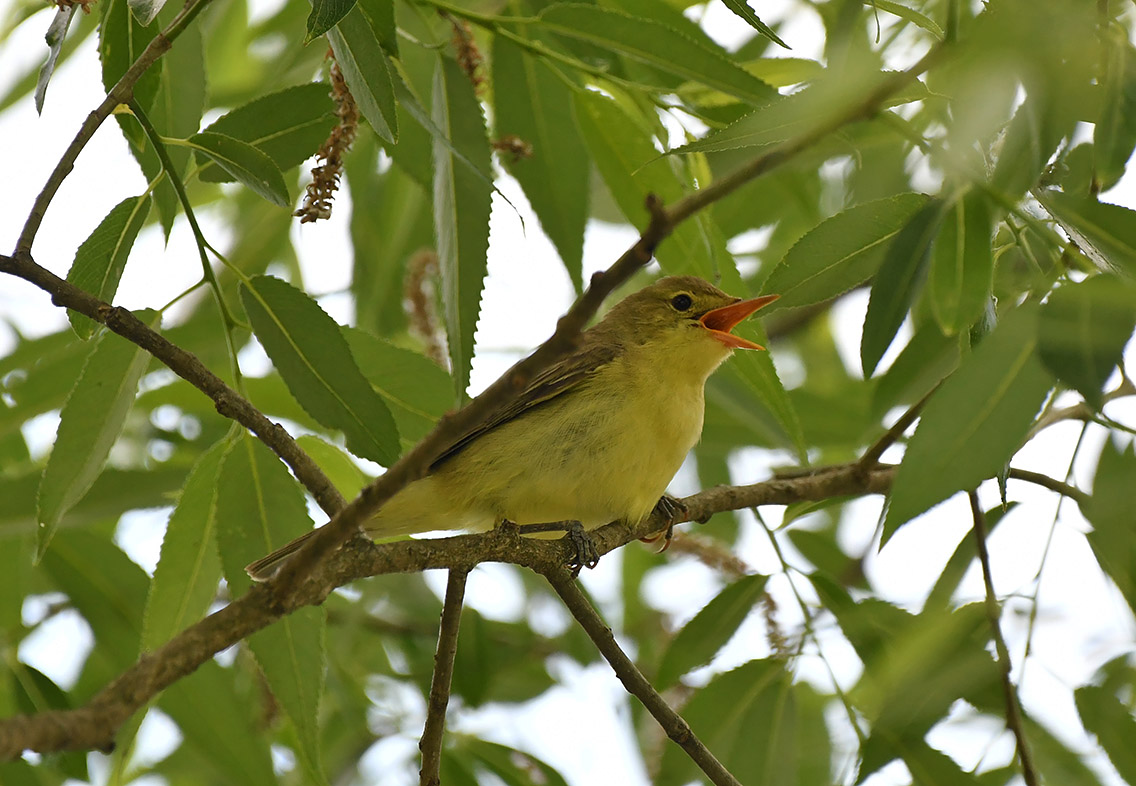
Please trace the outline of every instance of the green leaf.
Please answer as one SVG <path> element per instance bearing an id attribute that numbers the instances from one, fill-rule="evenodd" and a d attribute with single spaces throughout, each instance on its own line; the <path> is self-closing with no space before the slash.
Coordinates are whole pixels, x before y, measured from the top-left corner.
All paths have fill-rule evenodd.
<path id="1" fill-rule="evenodd" d="M 278 278 L 262 275 L 253 278 L 241 287 L 241 298 L 257 337 L 296 399 L 311 416 L 324 425 L 344 431 L 348 448 L 358 455 L 388 466 L 399 456 L 398 432 L 388 409 L 371 388 L 357 366 L 337 324 L 305 293 Z"/>
<path id="2" fill-rule="evenodd" d="M 449 374 L 429 359 L 415 352 L 400 347 L 354 328 L 344 328 L 343 332 L 354 358 L 368 380 L 390 408 L 400 434 L 408 446 L 416 443 L 432 429 L 440 417 L 453 405 L 453 384 Z"/>
<path id="3" fill-rule="evenodd" d="M 1119 701 L 1117 696 L 1103 687 L 1089 685 L 1076 689 L 1075 696 L 1077 709 L 1086 730 L 1096 736 L 1098 742 L 1108 755 L 1113 765 L 1126 783 L 1136 782 L 1136 752 L 1131 743 L 1136 737 L 1136 720 L 1128 706 Z"/>
<path id="4" fill-rule="evenodd" d="M 159 707 L 176 722 L 187 743 L 202 753 L 203 762 L 211 769 L 194 773 L 195 779 L 260 786 L 277 786 L 279 782 L 273 772 L 270 745 L 271 736 L 262 728 L 261 707 L 265 697 L 238 690 L 238 669 L 223 668 L 214 660 L 207 660 L 190 675 L 171 684 L 159 697 Z M 218 707 L 227 708 L 224 712 L 217 712 Z"/>
<path id="5" fill-rule="evenodd" d="M 622 12 L 597 6 L 573 3 L 557 3 L 546 8 L 539 17 L 541 27 L 551 32 L 609 50 L 684 79 L 704 84 L 752 104 L 766 104 L 777 92 L 734 63 L 726 55 L 688 37 L 669 27 L 651 19 L 638 18 Z"/>
<path id="6" fill-rule="evenodd" d="M 679 632 L 664 653 L 654 682 L 658 689 L 668 688 L 689 671 L 707 664 L 714 656 L 733 636 L 763 595 L 768 577 L 763 575 L 753 575 L 739 579 L 728 585 L 704 607 Z"/>
<path id="7" fill-rule="evenodd" d="M 529 786 L 535 782 L 545 786 L 567 786 L 566 781 L 553 767 L 528 753 L 483 740 L 472 738 L 466 742 L 461 752 L 484 765 L 508 786 Z"/>
<path id="8" fill-rule="evenodd" d="M 944 333 L 949 336 L 965 331 L 981 317 L 990 298 L 994 265 L 992 250 L 993 217 L 988 201 L 980 191 L 972 190 L 952 203 L 946 212 L 934 248 L 928 285 L 932 310 Z"/>
<path id="9" fill-rule="evenodd" d="M 1130 281 L 1107 275 L 1098 275 L 1078 283 L 1068 283 L 1053 291 L 1041 309 L 1038 327 L 1038 350 L 1042 362 L 1059 380 L 1080 392 L 1091 406 L 1098 409 L 1103 405 L 1102 387 L 1122 359 L 1122 353 L 1136 326 L 1136 289 Z"/>
<path id="10" fill-rule="evenodd" d="M 231 137 L 213 132 L 202 132 L 187 139 L 185 144 L 219 165 L 237 180 L 271 203 L 283 207 L 290 205 L 290 199 L 281 171 L 270 157 L 253 145 Z"/>
<path id="11" fill-rule="evenodd" d="M 367 483 L 368 479 L 351 457 L 339 448 L 314 435 L 302 435 L 296 439 L 297 444 L 312 458 L 345 499 L 353 499 Z"/>
<path id="12" fill-rule="evenodd" d="M 105 14 L 99 29 L 99 52 L 102 69 L 103 86 L 108 93 L 144 51 L 157 32 L 156 27 L 145 27 L 131 14 L 127 0 L 110 0 L 105 7 Z M 133 88 L 133 96 L 143 108 L 149 109 L 157 92 L 159 76 L 157 68 L 150 68 L 140 76 Z"/>
<path id="13" fill-rule="evenodd" d="M 131 13 L 140 24 L 144 26 L 148 26 L 163 8 L 166 0 L 127 0 Z"/>
<path id="14" fill-rule="evenodd" d="M 148 653 L 160 646 L 203 615 L 216 596 L 221 573 L 215 539 L 217 490 L 222 458 L 229 445 L 222 440 L 209 448 L 196 463 L 186 482 L 167 526 L 158 563 L 150 587 L 142 625 L 141 650 Z"/>
<path id="15" fill-rule="evenodd" d="M 747 784 L 784 784 L 796 786 L 833 782 L 830 770 L 831 746 L 823 715 L 824 699 L 805 683 L 794 684 L 782 661 L 771 659 L 753 661 L 719 676 L 695 694 L 683 709 L 683 715 L 699 738 L 739 782 Z M 669 745 L 664 749 L 656 786 L 678 786 L 699 780 L 700 773 L 687 755 L 677 745 Z"/>
<path id="16" fill-rule="evenodd" d="M 109 538 L 89 531 L 72 530 L 58 533 L 52 548 L 43 556 L 42 567 L 59 589 L 66 593 L 93 631 L 96 645 L 89 657 L 96 662 L 87 664 L 87 669 L 95 668 L 97 679 L 109 679 L 136 662 L 139 652 L 141 620 L 149 581 L 144 571 L 130 560 Z"/>
<path id="17" fill-rule="evenodd" d="M 1042 204 L 1071 236 L 1083 252 L 1101 269 L 1108 272 L 1119 272 L 1136 279 L 1136 212 L 1120 206 L 1101 202 L 1090 196 L 1076 196 L 1054 191 L 1046 191 L 1038 197 Z"/>
<path id="18" fill-rule="evenodd" d="M 134 400 L 138 383 L 151 357 L 145 350 L 108 331 L 96 343 L 62 410 L 57 435 L 37 493 L 37 560 L 42 558 L 63 517 L 85 495 L 101 472 L 112 447 L 122 429 Z M 144 311 L 136 315 L 144 322 L 156 327 L 160 318 L 156 311 Z"/>
<path id="19" fill-rule="evenodd" d="M 47 87 L 52 76 L 69 27 L 77 9 L 76 5 L 65 5 L 59 7 L 45 35 L 45 39 L 49 48 L 48 56 L 40 70 L 37 82 L 34 99 L 37 113 L 42 114 Z"/>
<path id="20" fill-rule="evenodd" d="M 1100 116 L 1095 124 L 1093 144 L 1096 175 L 1101 190 L 1108 190 L 1120 179 L 1136 145 L 1136 51 L 1119 28 L 1111 25 L 1101 32 L 1106 56 L 1105 62 L 1106 70 L 1101 86 Z"/>
<path id="21" fill-rule="evenodd" d="M 124 200 L 115 206 L 79 248 L 66 280 L 107 303 L 112 303 L 132 246 L 149 213 L 151 202 L 148 194 Z M 80 338 L 89 339 L 97 324 L 86 316 L 69 309 L 67 313 L 73 329 Z"/>
<path id="22" fill-rule="evenodd" d="M 762 293 L 780 293 L 779 300 L 767 307 L 766 311 L 812 304 L 836 297 L 870 278 L 882 262 L 891 243 L 917 212 L 927 204 L 928 198 L 921 194 L 909 193 L 869 202 L 849 209 L 826 219 L 801 238 L 771 272 L 762 287 Z"/>
<path id="23" fill-rule="evenodd" d="M 1088 540 L 1099 563 L 1115 584 L 1132 610 L 1136 611 L 1136 542 L 1132 537 L 1132 480 L 1136 475 L 1136 456 L 1131 445 L 1122 450 L 1110 441 L 1106 441 L 1097 464 L 1092 496 L 1083 507 L 1082 511 L 1094 528 L 1088 535 Z"/>
<path id="24" fill-rule="evenodd" d="M 750 6 L 743 0 L 723 0 L 724 4 L 735 14 L 760 33 L 779 45 L 786 49 L 791 49 L 772 29 L 758 18 Z"/>
<path id="25" fill-rule="evenodd" d="M 893 482 L 883 533 L 885 543 L 902 524 L 957 492 L 975 488 L 981 481 L 999 474 L 1020 446 L 1052 382 L 1035 354 L 1037 307 L 1026 305 L 1011 311 L 942 385 L 928 403 Z"/>
<path id="26" fill-rule="evenodd" d="M 298 165 L 316 153 L 335 125 L 334 105 L 328 93 L 329 88 L 326 83 L 314 82 L 296 86 L 260 97 L 223 115 L 204 130 L 248 143 L 268 155 L 282 172 Z M 198 176 L 203 182 L 229 182 L 234 178 L 219 166 L 210 164 L 202 168 Z"/>
<path id="27" fill-rule="evenodd" d="M 390 144 L 396 144 L 399 135 L 395 101 L 393 68 L 383 47 L 383 19 L 376 11 L 375 4 L 359 2 L 342 18 L 334 29 L 328 31 L 327 36 L 338 65 L 362 115 L 382 139 Z"/>
<path id="28" fill-rule="evenodd" d="M 688 188 L 676 172 L 672 160 L 659 156 L 647 133 L 614 101 L 596 92 L 579 90 L 575 95 L 575 113 L 578 125 L 596 166 L 620 209 L 632 225 L 646 227 L 650 218 L 644 204 L 648 194 L 656 194 L 666 205 L 680 199 Z M 714 253 L 709 240 L 697 221 L 687 221 L 676 227 L 673 233 L 656 251 L 656 257 L 667 274 L 694 273 L 710 279 L 716 278 Z"/>
<path id="29" fill-rule="evenodd" d="M 992 185 L 1007 198 L 1015 202 L 1036 185 L 1045 166 L 1059 144 L 1062 135 L 1057 129 L 1051 114 L 1050 98 L 1043 92 L 1031 91 L 1015 113 L 1006 132 L 992 177 Z"/>
<path id="30" fill-rule="evenodd" d="M 931 248 L 938 230 L 942 215 L 942 203 L 933 199 L 919 210 L 894 237 L 874 278 L 861 341 L 861 358 L 864 376 L 870 377 L 895 336 L 922 285 L 926 273 Z"/>
<path id="31" fill-rule="evenodd" d="M 313 0 L 312 9 L 307 19 L 307 29 L 303 44 L 308 45 L 316 38 L 322 35 L 339 23 L 342 18 L 354 8 L 356 0 Z"/>
<path id="32" fill-rule="evenodd" d="M 971 564 L 977 556 L 974 538 L 969 530 L 959 543 L 936 580 L 924 604 L 924 609 L 932 609 L 936 608 L 947 609 L 953 596 Z M 993 533 L 997 526 L 1019 503 L 1012 500 L 1004 507 L 1000 504 L 984 513 L 988 536 Z"/>
<path id="33" fill-rule="evenodd" d="M 479 317 L 481 296 L 487 269 L 488 227 L 492 186 L 456 160 L 453 150 L 435 137 L 433 148 L 434 172 L 433 195 L 435 233 L 443 287 L 444 315 L 457 399 L 463 397 L 468 386 L 476 326 Z M 448 58 L 442 58 L 434 76 L 432 119 L 459 152 L 483 170 L 489 169 L 489 147 L 480 106 L 469 79 L 457 64 Z"/>
<path id="34" fill-rule="evenodd" d="M 586 148 L 581 139 L 572 112 L 572 92 L 543 59 L 529 56 L 503 36 L 495 36 L 492 53 L 496 131 L 498 137 L 514 135 L 532 146 L 532 155 L 504 161 L 524 190 L 545 231 L 556 247 L 577 290 L 582 290 L 582 258 L 584 231 L 587 215 L 590 168 Z"/>
<path id="35" fill-rule="evenodd" d="M 914 24 L 930 33 L 937 39 L 943 41 L 945 34 L 941 27 L 932 19 L 913 9 L 891 0 L 870 0 L 869 5 L 892 14 Z"/>
<path id="36" fill-rule="evenodd" d="M 242 566 L 312 529 L 300 488 L 279 459 L 257 440 L 243 433 L 224 455 L 217 494 L 217 529 L 224 575 L 234 595 L 246 592 L 251 583 Z M 250 636 L 249 643 L 277 700 L 294 724 L 300 743 L 300 757 L 310 781 L 326 783 L 320 763 L 317 715 L 324 682 L 324 631 L 327 615 L 322 608 L 307 607 Z"/>

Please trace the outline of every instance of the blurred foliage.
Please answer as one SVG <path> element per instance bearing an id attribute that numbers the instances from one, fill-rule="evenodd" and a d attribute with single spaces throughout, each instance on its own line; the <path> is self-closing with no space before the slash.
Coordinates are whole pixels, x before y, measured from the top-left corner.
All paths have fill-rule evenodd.
<path id="1" fill-rule="evenodd" d="M 391 462 L 464 397 L 485 275 L 489 208 L 497 177 L 514 176 L 578 289 L 588 220 L 645 225 L 648 192 L 672 201 L 862 102 L 888 75 L 937 50 L 919 80 L 682 225 L 657 251 L 662 273 L 699 273 L 735 293 L 780 292 L 765 321 L 774 353 L 737 358 L 711 380 L 697 472 L 704 486 L 731 482 L 728 458 L 744 447 L 813 467 L 856 459 L 907 407 L 932 394 L 902 460 L 881 530 L 885 540 L 926 509 L 1005 472 L 1023 443 L 1054 420 L 1057 393 L 1108 432 L 1085 510 L 1090 550 L 1131 611 L 1136 608 L 1136 550 L 1131 501 L 1136 459 L 1108 405 L 1134 391 L 1121 366 L 1136 320 L 1136 212 L 1108 202 L 1136 146 L 1136 15 L 1129 3 L 1013 0 L 797 0 L 777 19 L 736 0 L 719 31 L 699 26 L 709 7 L 680 0 L 350 0 L 259 4 L 255 19 L 246 0 L 190 0 L 208 5 L 136 87 L 134 111 L 115 115 L 150 189 L 115 206 L 89 194 L 82 208 L 107 216 L 77 251 L 68 279 L 111 302 L 139 229 L 185 221 L 183 199 L 220 217 L 228 230 L 204 289 L 186 296 L 161 330 L 272 416 L 315 434 L 300 441 L 348 497 L 366 481 L 354 457 Z M 41 338 L 16 337 L 0 368 L 0 714 L 78 706 L 135 660 L 249 584 L 239 566 L 311 526 L 301 488 L 270 451 L 226 422 L 203 395 L 88 319 L 73 314 L 71 328 Z M 643 669 L 743 783 L 812 785 L 861 783 L 885 767 L 918 784 L 1007 784 L 1017 766 L 996 756 L 966 765 L 927 741 L 936 726 L 965 715 L 981 738 L 1006 711 L 983 609 L 951 601 L 976 553 L 969 537 L 956 545 L 922 609 L 886 603 L 842 538 L 847 499 L 791 506 L 781 527 L 758 534 L 775 545 L 785 575 L 757 576 L 732 554 L 750 520 L 721 515 L 688 550 L 721 575 L 721 591 L 682 627 L 642 591 L 669 559 L 633 545 L 624 550 L 611 616 Z M 181 732 L 175 750 L 156 762 L 133 744 L 143 712 L 123 730 L 107 776 L 111 784 L 157 775 L 169 784 L 369 783 L 360 759 L 378 738 L 415 733 L 423 718 L 409 699 L 428 691 L 440 602 L 420 576 L 385 576 L 353 587 L 255 636 L 233 657 L 209 662 L 154 702 Z M 459 642 L 452 723 L 484 707 L 516 708 L 559 687 L 558 658 L 589 665 L 599 657 L 579 628 L 557 624 L 548 587 L 521 575 L 522 613 L 505 621 L 465 610 Z M 1027 715 L 1024 728 L 1045 783 L 1136 782 L 1136 664 L 1121 655 L 1069 693 L 1088 736 L 1077 746 Z M 108 89 L 181 8 L 175 3 L 97 0 L 90 15 L 59 10 L 37 67 L 13 77 L 0 108 L 52 100 L 51 69 L 92 56 L 78 45 L 94 35 Z M 351 226 L 353 325 L 338 326 L 306 291 L 288 225 L 307 167 L 331 133 L 346 168 L 324 175 L 352 197 L 330 219 Z M 563 776 L 533 755 L 455 731 L 442 757 L 444 783 L 562 784 Z M 95 639 L 74 684 L 61 685 L 20 659 L 20 645 L 64 612 L 81 618 Z M 701 776 L 634 705 L 639 758 L 658 783 L 685 784 Z M 127 512 L 170 510 L 159 564 L 151 577 L 125 555 L 119 523 Z M 54 784 L 90 778 L 87 755 L 74 753 L 0 764 L 0 783 Z M 867 289 L 858 368 L 841 360 L 831 304 Z M 53 11 L 23 0 L 0 25 L 0 43 L 48 29 Z M 769 639 L 727 670 L 711 664 L 740 628 L 757 621 Z M 267 376 L 238 378 L 236 355 L 253 331 L 275 364 Z M 30 455 L 27 424 L 60 412 L 59 438 L 48 457 Z M 844 651 L 839 692 L 812 668 L 837 640 Z M 353 120 L 336 100 L 329 45 L 358 108 Z M 1008 489 L 1009 505 L 988 512 L 989 527 L 1027 510 Z M 817 23 L 819 41 L 793 39 L 797 17 Z"/>

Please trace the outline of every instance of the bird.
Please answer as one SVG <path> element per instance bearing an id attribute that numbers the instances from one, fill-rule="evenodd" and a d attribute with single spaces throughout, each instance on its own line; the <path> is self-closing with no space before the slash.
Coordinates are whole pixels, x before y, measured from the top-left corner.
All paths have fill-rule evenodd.
<path id="1" fill-rule="evenodd" d="M 617 520 L 637 525 L 657 507 L 675 509 L 665 490 L 700 437 L 704 415 L 704 389 L 707 379 L 736 349 L 761 350 L 762 346 L 730 332 L 737 324 L 779 296 L 767 295 L 745 300 L 727 294 L 700 277 L 668 276 L 621 299 L 599 322 L 581 334 L 576 349 L 535 376 L 521 392 L 446 450 L 430 467 L 428 473 L 394 494 L 362 528 L 374 539 L 442 530 L 487 531 L 506 521 L 519 526 L 522 533 L 566 532 L 578 548 L 572 571 L 595 564 L 586 532 Z M 271 578 L 285 561 L 302 546 L 313 530 L 245 568 L 258 582 Z"/>

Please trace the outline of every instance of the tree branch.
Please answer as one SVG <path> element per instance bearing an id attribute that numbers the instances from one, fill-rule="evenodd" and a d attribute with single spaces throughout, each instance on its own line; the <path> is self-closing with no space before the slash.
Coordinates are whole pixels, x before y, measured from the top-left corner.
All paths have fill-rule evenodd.
<path id="1" fill-rule="evenodd" d="M 574 617 L 598 648 L 628 692 L 637 697 L 665 731 L 668 737 L 681 747 L 716 786 L 742 786 L 736 779 L 701 742 L 684 719 L 669 706 L 618 645 L 612 632 L 586 598 L 576 582 L 564 569 L 561 568 L 545 575 Z"/>
<path id="2" fill-rule="evenodd" d="M 22 278 L 51 294 L 54 305 L 72 309 L 106 325 L 109 329 L 147 351 L 177 374 L 213 400 L 219 413 L 240 423 L 257 436 L 287 464 L 325 512 L 331 517 L 346 504 L 343 497 L 310 457 L 298 445 L 283 427 L 267 418 L 247 400 L 209 370 L 195 355 L 180 348 L 146 325 L 127 309 L 111 306 L 36 264 L 30 255 L 8 257 L 0 255 L 0 271 Z"/>
<path id="3" fill-rule="evenodd" d="M 984 514 L 979 504 L 977 493 L 972 491 L 969 496 L 974 525 L 977 552 L 982 569 L 985 591 L 985 601 L 987 614 L 996 649 L 1007 713 L 1006 722 L 1015 737 L 1023 778 L 1027 786 L 1038 786 L 1038 780 L 1025 732 L 1021 710 L 1011 678 L 1011 658 L 1000 627 L 1000 608 L 995 593 L 986 541 L 987 535 Z"/>
<path id="4" fill-rule="evenodd" d="M 334 588 L 367 576 L 435 569 L 468 570 L 481 561 L 514 563 L 548 576 L 562 570 L 571 548 L 566 542 L 522 538 L 513 527 L 480 534 L 376 544 L 361 536 L 353 539 L 318 568 L 318 572 L 284 603 L 274 596 L 269 584 L 257 584 L 245 595 L 178 634 L 159 649 L 147 654 L 78 709 L 15 716 L 0 720 L 0 761 L 15 758 L 24 750 L 47 752 L 65 750 L 106 749 L 112 746 L 116 731 L 129 717 L 170 684 L 192 673 L 201 663 L 299 607 L 320 603 Z M 692 520 L 705 520 L 716 512 L 768 504 L 779 504 L 885 491 L 895 468 L 886 468 L 861 476 L 847 466 L 824 475 L 772 481 L 739 487 L 720 487 L 683 499 Z M 662 528 L 667 523 L 654 515 L 635 526 L 614 522 L 591 533 L 601 555 Z"/>
<path id="5" fill-rule="evenodd" d="M 461 617 L 468 571 L 459 569 L 449 572 L 446 592 L 438 637 L 434 671 L 427 706 L 428 710 L 423 733 L 419 745 L 423 757 L 420 778 L 420 786 L 440 786 L 440 760 L 447 707 L 449 699 Z"/>

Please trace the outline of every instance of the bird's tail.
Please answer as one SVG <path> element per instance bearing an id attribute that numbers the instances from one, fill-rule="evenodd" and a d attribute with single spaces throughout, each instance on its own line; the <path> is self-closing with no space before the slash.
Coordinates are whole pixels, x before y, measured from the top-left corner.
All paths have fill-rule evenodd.
<path id="1" fill-rule="evenodd" d="M 245 567 L 245 571 L 254 581 L 263 582 L 271 578 L 289 558 L 299 550 L 310 538 L 316 534 L 317 530 L 312 530 L 298 537 L 271 553 L 251 563 Z"/>

